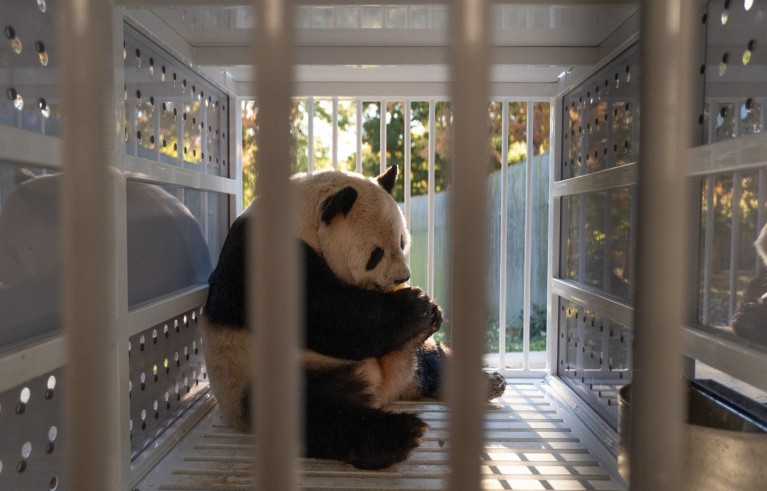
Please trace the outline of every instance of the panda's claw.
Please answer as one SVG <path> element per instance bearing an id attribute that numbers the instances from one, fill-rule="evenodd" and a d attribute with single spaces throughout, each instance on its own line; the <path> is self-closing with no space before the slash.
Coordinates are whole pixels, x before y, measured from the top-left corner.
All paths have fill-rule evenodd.
<path id="1" fill-rule="evenodd" d="M 504 394 L 506 386 L 506 382 L 504 377 L 497 372 L 492 372 L 487 374 L 488 376 L 488 400 L 491 400 L 500 397 Z"/>

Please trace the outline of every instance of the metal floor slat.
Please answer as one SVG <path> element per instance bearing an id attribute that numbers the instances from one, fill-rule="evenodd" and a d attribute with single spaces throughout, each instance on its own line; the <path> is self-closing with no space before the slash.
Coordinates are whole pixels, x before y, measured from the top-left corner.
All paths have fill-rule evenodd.
<path id="1" fill-rule="evenodd" d="M 524 491 L 574 491 L 578 490 L 623 491 L 626 486 L 616 477 L 615 466 L 604 449 L 587 448 L 587 442 L 594 442 L 593 436 L 546 387 L 547 380 L 526 381 L 509 381 L 504 397 L 489 404 L 485 415 L 486 443 L 482 457 L 483 489 L 508 489 Z M 215 408 L 189 434 L 137 487 L 142 491 L 186 491 L 251 489 L 252 454 L 253 446 L 248 436 L 235 432 L 222 423 Z M 448 409 L 443 403 L 395 403 L 390 409 L 418 413 L 431 428 L 407 461 L 384 471 L 360 471 L 340 462 L 302 459 L 299 482 L 303 490 L 357 489 L 374 490 L 442 489 L 446 487 L 449 468 Z"/>

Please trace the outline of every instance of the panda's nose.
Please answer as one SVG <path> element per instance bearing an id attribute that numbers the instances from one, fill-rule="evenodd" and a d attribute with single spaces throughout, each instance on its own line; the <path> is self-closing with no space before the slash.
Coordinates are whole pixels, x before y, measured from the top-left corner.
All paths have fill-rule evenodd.
<path id="1" fill-rule="evenodd" d="M 395 280 L 394 283 L 395 286 L 400 284 L 405 283 L 410 279 L 410 273 L 408 270 L 407 275 L 407 276 L 401 279 Z"/>

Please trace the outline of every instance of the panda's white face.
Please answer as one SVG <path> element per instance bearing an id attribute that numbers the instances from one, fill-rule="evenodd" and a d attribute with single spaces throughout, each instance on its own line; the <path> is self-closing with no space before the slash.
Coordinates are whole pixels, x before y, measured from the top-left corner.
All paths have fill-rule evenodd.
<path id="1" fill-rule="evenodd" d="M 391 291 L 396 285 L 409 281 L 410 275 L 406 257 L 410 244 L 410 237 L 401 211 L 392 197 L 382 189 L 378 193 L 375 185 L 371 185 L 371 189 L 358 191 L 357 198 L 345 216 L 339 214 L 332 219 L 329 224 L 321 223 L 319 232 L 320 248 L 324 258 L 336 275 L 345 282 L 368 289 L 383 291 Z"/>
<path id="2" fill-rule="evenodd" d="M 336 275 L 346 283 L 368 289 L 387 291 L 409 280 L 410 274 L 406 258 L 410 245 L 410 238 L 402 212 L 390 193 L 396 180 L 397 171 L 395 166 L 374 180 L 356 174 L 339 172 L 323 172 L 301 178 L 303 205 L 315 208 L 316 218 L 308 221 L 315 223 L 314 228 L 305 223 L 300 225 L 301 237 L 320 253 Z M 311 214 L 308 209 L 299 214 L 306 218 Z"/>

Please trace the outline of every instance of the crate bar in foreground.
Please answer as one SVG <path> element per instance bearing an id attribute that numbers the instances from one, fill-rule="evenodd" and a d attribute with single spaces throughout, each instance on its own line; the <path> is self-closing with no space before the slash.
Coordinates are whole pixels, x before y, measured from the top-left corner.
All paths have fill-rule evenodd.
<path id="1" fill-rule="evenodd" d="M 255 58 L 259 75 L 258 92 L 261 122 L 259 136 L 259 201 L 248 229 L 248 274 L 247 278 L 248 320 L 253 337 L 253 372 L 255 387 L 252 419 L 257 441 L 255 481 L 256 489 L 276 489 L 289 491 L 297 488 L 297 461 L 299 453 L 300 421 L 299 338 L 299 327 L 302 295 L 299 295 L 298 244 L 295 240 L 294 223 L 296 205 L 290 183 L 290 141 L 289 128 L 285 123 L 291 107 L 294 33 L 293 2 L 288 0 L 255 0 L 260 26 L 256 29 Z"/>
<path id="2" fill-rule="evenodd" d="M 68 47 L 62 53 L 64 136 L 63 211 L 62 236 L 63 252 L 63 316 L 66 335 L 68 391 L 66 401 L 66 488 L 80 490 L 119 489 L 121 447 L 118 429 L 127 430 L 118 410 L 117 348 L 114 335 L 116 308 L 115 210 L 113 197 L 116 178 L 114 160 L 118 154 L 116 134 L 113 57 L 113 11 L 111 2 L 77 0 L 62 4 L 64 21 L 59 23 L 59 45 Z"/>
<path id="3" fill-rule="evenodd" d="M 450 15 L 453 34 L 450 53 L 453 96 L 455 148 L 452 170 L 452 187 L 450 242 L 451 247 L 450 262 L 451 286 L 458 286 L 461 295 L 451 295 L 452 334 L 454 350 L 453 364 L 449 365 L 447 394 L 450 407 L 450 437 L 452 444 L 449 460 L 450 464 L 449 489 L 465 491 L 481 488 L 479 460 L 483 447 L 483 409 L 488 385 L 481 371 L 484 340 L 486 286 L 487 252 L 484 244 L 477 245 L 477 239 L 488 236 L 486 200 L 487 165 L 477 165 L 487 162 L 488 139 L 487 112 L 489 69 L 488 61 L 489 6 L 487 0 L 457 0 L 452 2 Z"/>
<path id="4" fill-rule="evenodd" d="M 637 491 L 675 491 L 683 488 L 682 472 L 684 395 L 682 377 L 681 333 L 679 327 L 683 324 L 686 307 L 686 240 L 681 232 L 687 229 L 687 204 L 685 154 L 689 145 L 693 63 L 692 50 L 692 23 L 701 18 L 694 13 L 693 3 L 686 0 L 646 0 L 642 2 L 641 48 L 642 78 L 641 149 L 638 193 L 637 276 L 634 340 L 634 366 L 631 447 L 631 489 Z M 658 241 L 657 237 L 676 237 L 671 241 Z"/>

